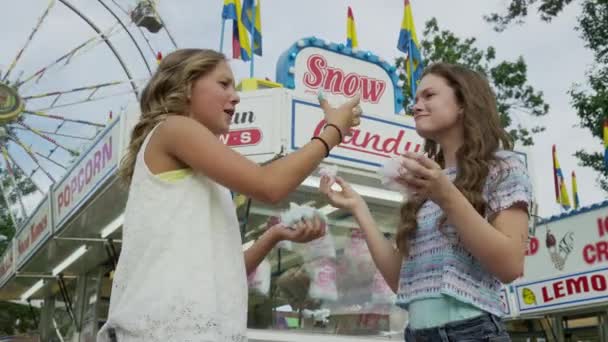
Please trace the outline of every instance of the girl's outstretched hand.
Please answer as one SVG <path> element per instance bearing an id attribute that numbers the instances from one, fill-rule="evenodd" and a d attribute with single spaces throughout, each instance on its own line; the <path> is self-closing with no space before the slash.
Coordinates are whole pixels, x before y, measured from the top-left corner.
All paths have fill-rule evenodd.
<path id="1" fill-rule="evenodd" d="M 340 177 L 336 177 L 335 182 L 341 187 L 340 191 L 332 190 L 329 177 L 323 176 L 320 183 L 320 191 L 327 196 L 329 203 L 335 207 L 348 210 L 352 212 L 357 208 L 366 204 L 362 198 L 350 185 L 350 184 Z"/>
<path id="2" fill-rule="evenodd" d="M 317 239 L 325 235 L 326 229 L 326 224 L 319 217 L 315 216 L 313 220 L 303 220 L 292 227 L 287 227 L 281 223 L 276 224 L 269 229 L 275 236 L 278 242 L 286 240 L 298 243 L 306 243 Z"/>

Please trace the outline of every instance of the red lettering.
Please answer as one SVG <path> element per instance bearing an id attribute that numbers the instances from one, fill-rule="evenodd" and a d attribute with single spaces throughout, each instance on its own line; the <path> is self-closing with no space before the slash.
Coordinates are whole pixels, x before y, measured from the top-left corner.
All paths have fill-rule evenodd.
<path id="1" fill-rule="evenodd" d="M 543 299 L 545 303 L 567 296 L 570 296 L 575 294 L 586 293 L 591 291 L 604 292 L 608 289 L 608 282 L 603 274 L 595 274 L 591 276 L 583 276 L 561 280 L 550 285 L 551 286 L 546 286 L 541 289 Z M 549 292 L 553 289 L 553 293 Z"/>
<path id="2" fill-rule="evenodd" d="M 85 186 L 87 185 L 86 182 L 84 168 L 83 168 L 79 170 L 78 177 L 78 192 L 80 193 Z"/>
<path id="3" fill-rule="evenodd" d="M 70 190 L 71 194 L 79 193 L 78 192 L 78 183 L 77 174 L 75 177 L 71 179 L 70 186 Z"/>
<path id="4" fill-rule="evenodd" d="M 65 206 L 63 192 L 60 192 L 57 202 L 58 202 L 58 212 L 60 213 L 62 208 Z"/>
<path id="5" fill-rule="evenodd" d="M 597 255 L 599 260 L 597 261 L 604 261 L 608 260 L 608 243 L 605 241 L 599 241 L 596 245 Z"/>
<path id="6" fill-rule="evenodd" d="M 383 82 L 365 77 L 361 77 L 362 89 L 362 98 L 367 99 L 372 103 L 378 103 L 387 85 Z"/>
<path id="7" fill-rule="evenodd" d="M 553 284 L 553 288 L 556 300 L 558 298 L 564 297 L 565 295 L 564 291 L 563 293 L 564 287 L 564 283 L 560 281 Z"/>
<path id="8" fill-rule="evenodd" d="M 595 275 L 591 276 L 591 283 L 593 290 L 600 292 L 605 291 L 607 287 L 607 285 L 605 277 L 601 275 Z"/>
<path id="9" fill-rule="evenodd" d="M 307 62 L 307 66 L 308 70 L 304 75 L 304 84 L 309 87 L 315 89 L 321 85 L 323 81 L 323 70 L 327 65 L 326 59 L 319 55 L 313 55 L 308 58 Z"/>
<path id="10" fill-rule="evenodd" d="M 602 218 L 601 217 L 597 219 L 598 228 L 598 232 L 599 236 L 600 237 L 604 236 L 607 232 L 608 228 L 608 217 Z"/>
<path id="11" fill-rule="evenodd" d="M 47 216 L 45 215 L 37 224 L 32 226 L 31 229 L 31 240 L 33 241 L 37 241 L 42 232 L 44 232 L 47 226 Z"/>
<path id="12" fill-rule="evenodd" d="M 29 248 L 30 244 L 30 238 L 28 234 L 23 240 L 19 240 L 18 245 L 18 252 L 20 256 L 22 254 Z"/>
<path id="13" fill-rule="evenodd" d="M 567 279 L 566 282 L 567 293 L 569 294 L 585 292 L 589 292 L 589 285 L 587 279 L 587 277 L 580 277 L 576 279 Z"/>
<path id="14" fill-rule="evenodd" d="M 104 144 L 102 149 L 103 159 L 103 167 L 105 167 L 106 163 L 112 159 L 112 136 L 110 136 L 107 143 Z"/>
<path id="15" fill-rule="evenodd" d="M 528 246 L 528 247 L 525 254 L 527 256 L 535 255 L 539 249 L 539 241 L 537 237 L 532 236 L 529 241 Z"/>
<path id="16" fill-rule="evenodd" d="M 411 142 L 407 142 L 405 146 L 404 152 L 410 151 L 411 147 Z M 418 152 L 419 151 L 421 146 L 420 144 L 416 144 L 416 146 L 414 150 L 414 152 Z"/>
<path id="17" fill-rule="evenodd" d="M 85 169 L 85 180 L 87 184 L 91 182 L 93 175 L 93 165 L 92 160 L 89 159 L 86 164 Z"/>
<path id="18" fill-rule="evenodd" d="M 343 72 L 339 69 L 332 68 L 328 68 L 326 77 L 323 88 L 328 90 L 334 93 L 339 94 L 341 91 L 341 85 L 344 79 Z"/>
<path id="19" fill-rule="evenodd" d="M 233 130 L 226 134 L 220 135 L 220 141 L 228 146 L 234 147 L 245 146 L 249 146 L 258 144 L 262 138 L 262 133 L 260 129 L 256 128 L 250 129 Z"/>
<path id="20" fill-rule="evenodd" d="M 591 265 L 595 263 L 608 261 L 608 241 L 599 241 L 594 244 L 590 244 L 586 245 L 583 249 L 583 258 L 587 264 Z"/>
<path id="21" fill-rule="evenodd" d="M 351 135 L 345 137 L 339 147 L 365 153 L 367 153 L 389 158 L 393 156 L 397 156 L 406 151 L 410 151 L 413 144 L 411 141 L 403 142 L 404 135 L 406 134 L 406 130 L 401 130 L 398 132 L 396 137 L 385 138 L 378 134 L 364 131 L 361 129 L 351 129 Z M 321 120 L 316 126 L 313 133 L 313 136 L 318 136 L 325 126 L 326 122 L 325 120 Z M 415 145 L 414 151 L 419 151 L 422 145 L 417 143 Z"/>
<path id="22" fill-rule="evenodd" d="M 591 264 L 595 263 L 596 258 L 595 255 L 596 254 L 592 254 L 594 251 L 594 245 L 590 244 L 587 244 L 583 249 L 583 257 L 586 263 L 591 265 Z"/>
<path id="23" fill-rule="evenodd" d="M 542 293 L 543 300 L 546 304 L 547 303 L 553 300 L 554 298 L 549 295 L 547 289 L 547 287 L 543 287 L 541 291 Z"/>
<path id="24" fill-rule="evenodd" d="M 60 194 L 58 199 L 59 205 L 58 212 L 61 213 L 61 209 L 69 206 L 71 201 L 71 188 L 69 184 L 68 184 Z"/>
<path id="25" fill-rule="evenodd" d="M 387 86 L 384 81 L 363 76 L 356 73 L 348 73 L 345 77 L 345 72 L 341 68 L 328 66 L 327 60 L 321 55 L 311 55 L 306 62 L 307 70 L 303 76 L 303 82 L 306 87 L 313 89 L 321 87 L 325 90 L 334 94 L 342 94 L 348 97 L 352 97 L 356 93 L 361 92 L 361 101 L 373 103 L 378 103 L 382 96 Z"/>
<path id="26" fill-rule="evenodd" d="M 101 171 L 102 167 L 102 156 L 100 151 L 96 151 L 93 158 L 94 162 L 94 174 L 96 174 Z"/>
<path id="27" fill-rule="evenodd" d="M 402 139 L 404 135 L 404 131 L 400 130 L 396 138 L 390 138 L 386 139 L 382 146 L 382 149 L 388 153 L 393 155 L 397 155 L 399 154 L 399 150 L 398 149 L 401 143 Z M 406 150 L 407 152 L 408 145 L 406 145 Z M 410 142 L 407 143 L 410 144 Z"/>
<path id="28" fill-rule="evenodd" d="M 343 93 L 348 97 L 352 97 L 357 92 L 360 87 L 360 82 L 359 80 L 360 76 L 354 73 L 349 73 L 346 77 L 344 81 L 344 88 Z"/>

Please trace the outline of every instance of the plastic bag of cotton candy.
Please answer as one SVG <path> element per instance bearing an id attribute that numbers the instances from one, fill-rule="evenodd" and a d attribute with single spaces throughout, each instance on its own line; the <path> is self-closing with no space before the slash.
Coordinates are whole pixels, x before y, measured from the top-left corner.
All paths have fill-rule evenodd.
<path id="1" fill-rule="evenodd" d="M 294 251 L 301 255 L 305 262 L 322 257 L 334 257 L 336 256 L 334 243 L 332 235 L 327 232 L 321 237 L 307 243 L 294 245 L 292 244 L 283 244 L 281 247 Z M 279 219 L 280 223 L 290 228 L 296 226 L 297 223 L 302 222 L 302 220 L 313 220 L 316 216 L 320 219 L 322 225 L 326 227 L 327 225 L 327 219 L 325 215 L 315 208 L 308 206 L 301 206 L 294 203 L 290 203 L 290 209 L 282 213 Z"/>
<path id="2" fill-rule="evenodd" d="M 308 294 L 310 298 L 322 300 L 336 301 L 338 298 L 338 293 L 336 280 L 337 278 L 337 272 L 336 261 L 334 257 L 319 257 L 304 264 L 305 269 L 311 280 Z"/>
<path id="3" fill-rule="evenodd" d="M 281 247 L 291 250 L 301 256 L 303 260 L 305 269 L 310 278 L 309 297 L 314 299 L 329 300 L 335 301 L 337 299 L 336 274 L 336 253 L 334 240 L 332 235 L 328 231 L 321 237 L 307 243 L 291 243 L 287 244 L 283 243 Z M 321 220 L 322 224 L 327 225 L 327 220 L 326 216 L 314 208 L 307 206 L 301 206 L 291 202 L 290 209 L 280 215 L 279 222 L 288 227 L 292 227 L 304 219 L 311 220 L 317 217 Z"/>
<path id="4" fill-rule="evenodd" d="M 249 289 L 257 292 L 267 297 L 270 288 L 271 272 L 271 267 L 270 262 L 266 259 L 264 259 L 253 272 L 250 273 L 247 277 L 248 285 Z"/>
<path id="5" fill-rule="evenodd" d="M 381 184 L 386 188 L 400 192 L 408 197 L 413 194 L 413 190 L 409 187 L 402 183 L 398 181 L 398 178 L 402 176 L 409 171 L 402 165 L 405 158 L 404 156 L 398 156 L 387 159 L 383 164 L 377 171 L 378 175 L 380 176 Z"/>
<path id="6" fill-rule="evenodd" d="M 305 261 L 314 259 L 321 256 L 327 256 L 336 257 L 336 252 L 331 234 L 326 233 L 321 237 L 307 243 L 294 245 L 291 241 L 281 241 L 277 246 L 281 248 L 296 252 L 301 254 Z M 289 229 L 296 229 L 295 226 L 304 220 L 312 220 L 316 217 L 320 218 L 322 226 L 327 227 L 327 217 L 317 209 L 306 205 L 298 205 L 294 203 L 289 203 L 289 209 L 285 211 L 278 217 L 271 218 L 272 224 L 269 220 L 268 227 L 279 223 Z"/>

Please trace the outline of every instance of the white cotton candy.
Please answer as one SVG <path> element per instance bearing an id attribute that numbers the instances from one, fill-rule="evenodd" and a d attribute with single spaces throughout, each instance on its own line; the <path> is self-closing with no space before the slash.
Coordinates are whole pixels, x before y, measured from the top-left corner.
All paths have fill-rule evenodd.
<path id="1" fill-rule="evenodd" d="M 280 222 L 289 228 L 293 229 L 296 224 L 302 221 L 302 219 L 307 220 L 313 220 L 315 216 L 319 217 L 323 223 L 327 222 L 326 216 L 315 208 L 308 206 L 301 206 L 294 203 L 290 203 L 290 209 L 282 213 L 280 217 Z"/>
<path id="2" fill-rule="evenodd" d="M 382 185 L 389 189 L 393 190 L 398 191 L 409 197 L 413 191 L 410 188 L 397 181 L 398 177 L 403 175 L 407 170 L 402 167 L 402 161 L 406 158 L 402 156 L 398 156 L 391 158 L 387 159 L 381 167 L 377 171 L 378 175 L 379 174 Z"/>
<path id="3" fill-rule="evenodd" d="M 336 165 L 324 165 L 320 167 L 319 174 L 322 178 L 324 176 L 329 178 L 330 182 L 329 183 L 330 186 L 334 184 L 338 171 L 338 166 Z"/>

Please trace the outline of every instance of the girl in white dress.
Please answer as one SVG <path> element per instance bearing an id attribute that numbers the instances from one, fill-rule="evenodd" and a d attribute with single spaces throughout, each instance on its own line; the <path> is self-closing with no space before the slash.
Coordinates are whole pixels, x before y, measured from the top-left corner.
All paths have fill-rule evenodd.
<path id="1" fill-rule="evenodd" d="M 223 54 L 211 50 L 183 49 L 166 55 L 141 95 L 141 118 L 133 131 L 128 151 L 121 164 L 120 174 L 130 185 L 124 223 L 122 252 L 115 272 L 108 320 L 98 333 L 98 341 L 164 341 L 246 341 L 247 291 L 246 274 L 254 270 L 272 248 L 282 239 L 305 243 L 325 234 L 323 224 L 317 219 L 301 222 L 295 231 L 278 225 L 270 228 L 244 253 L 236 213 L 229 189 L 267 203 L 275 203 L 284 198 L 315 170 L 330 149 L 338 144 L 351 126 L 359 125 L 358 97 L 337 108 L 331 108 L 323 98 L 320 102 L 325 113 L 326 129 L 296 152 L 264 166 L 259 166 L 223 144 L 218 137 L 228 132 L 239 98 L 235 88 L 233 75 Z"/>

